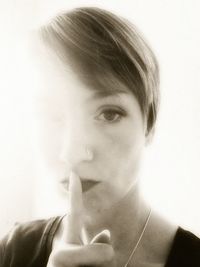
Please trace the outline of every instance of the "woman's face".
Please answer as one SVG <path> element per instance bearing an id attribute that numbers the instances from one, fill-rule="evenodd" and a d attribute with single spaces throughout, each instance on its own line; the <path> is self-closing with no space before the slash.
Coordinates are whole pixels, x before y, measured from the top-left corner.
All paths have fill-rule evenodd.
<path id="1" fill-rule="evenodd" d="M 88 209 L 107 209 L 122 199 L 131 188 L 136 179 L 142 153 L 146 141 L 145 133 L 146 127 L 138 102 L 134 96 L 130 91 L 126 90 L 116 93 L 120 88 L 116 88 L 116 92 L 112 95 L 100 94 L 97 90 L 89 88 L 81 82 L 74 72 L 65 64 L 60 62 L 57 57 L 50 53 L 43 51 L 38 67 L 39 83 L 35 105 L 37 120 L 39 146 L 42 153 L 42 163 L 48 171 L 59 182 L 67 182 L 70 172 L 73 171 L 79 175 L 83 182 L 83 197 L 85 205 Z M 86 152 L 86 147 L 91 151 L 92 159 Z M 84 188 L 84 180 L 88 180 L 92 183 L 86 183 Z"/>

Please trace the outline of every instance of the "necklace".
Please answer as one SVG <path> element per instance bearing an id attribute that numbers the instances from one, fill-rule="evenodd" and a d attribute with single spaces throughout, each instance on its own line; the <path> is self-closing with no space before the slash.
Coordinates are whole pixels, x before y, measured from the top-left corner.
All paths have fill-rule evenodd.
<path id="1" fill-rule="evenodd" d="M 124 267 L 128 267 L 128 265 L 130 262 L 130 261 L 132 258 L 138 247 L 143 236 L 148 224 L 149 220 L 151 216 L 152 211 L 151 208 L 147 218 L 142 231 L 137 242 L 130 255 L 125 265 L 124 266 Z"/>

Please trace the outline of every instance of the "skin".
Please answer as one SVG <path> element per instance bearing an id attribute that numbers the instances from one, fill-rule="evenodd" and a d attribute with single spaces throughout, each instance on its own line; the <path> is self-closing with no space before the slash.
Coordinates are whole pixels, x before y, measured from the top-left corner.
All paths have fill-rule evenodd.
<path id="1" fill-rule="evenodd" d="M 39 62 L 37 66 L 39 86 L 35 96 L 35 110 L 38 115 L 38 140 L 42 155 L 43 164 L 50 174 L 59 182 L 64 179 L 69 181 L 69 188 L 65 195 L 70 208 L 55 236 L 51 253 L 47 267 L 90 265 L 95 266 L 123 266 L 127 260 L 140 235 L 149 212 L 149 208 L 140 195 L 138 180 L 138 173 L 144 149 L 152 136 L 146 134 L 146 121 L 142 114 L 138 103 L 134 95 L 127 89 L 120 93 L 104 97 L 100 97 L 95 90 L 82 83 L 74 71 L 67 64 L 60 61 L 53 52 L 41 47 Z M 174 228 L 165 223 L 160 219 L 153 215 L 149 224 L 149 228 L 143 240 L 151 240 L 141 244 L 134 258 L 134 266 L 151 266 L 146 261 L 156 262 L 162 267 L 174 235 Z M 81 182 L 86 178 L 99 183 L 86 192 L 82 192 Z M 160 243 L 159 236 L 153 243 L 151 234 L 154 228 L 165 233 Z M 92 158 L 89 158 L 85 150 L 86 145 L 92 153 Z M 149 243 L 148 252 L 146 247 Z"/>
<path id="2" fill-rule="evenodd" d="M 41 86 L 38 91 L 36 108 L 38 115 L 38 134 L 39 144 L 43 154 L 43 161 L 46 167 L 58 181 L 68 176 L 72 170 L 83 179 L 90 179 L 101 183 L 93 190 L 84 195 L 84 203 L 87 211 L 96 213 L 108 209 L 122 199 L 131 189 L 136 180 L 142 155 L 146 142 L 146 123 L 140 110 L 139 104 L 133 94 L 127 89 L 122 93 L 116 94 L 106 97 L 99 97 L 94 89 L 89 88 L 81 82 L 73 71 L 69 67 L 58 60 L 51 52 L 47 53 L 43 51 L 44 60 L 39 67 L 40 80 Z M 89 161 L 85 152 L 86 145 L 93 152 L 93 159 Z"/>

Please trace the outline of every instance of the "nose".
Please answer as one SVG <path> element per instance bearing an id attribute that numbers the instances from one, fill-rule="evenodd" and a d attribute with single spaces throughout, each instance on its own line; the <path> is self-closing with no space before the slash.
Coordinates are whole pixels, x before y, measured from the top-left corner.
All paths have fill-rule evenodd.
<path id="1" fill-rule="evenodd" d="M 88 133 L 84 131 L 84 134 L 83 131 L 79 129 L 79 131 L 67 131 L 67 132 L 64 137 L 63 143 L 61 148 L 60 159 L 60 160 L 66 164 L 67 164 L 68 168 L 72 169 L 72 170 L 77 168 L 81 163 L 86 162 L 90 163 L 89 162 L 93 161 L 94 157 L 94 149 L 90 141 L 90 137 Z"/>

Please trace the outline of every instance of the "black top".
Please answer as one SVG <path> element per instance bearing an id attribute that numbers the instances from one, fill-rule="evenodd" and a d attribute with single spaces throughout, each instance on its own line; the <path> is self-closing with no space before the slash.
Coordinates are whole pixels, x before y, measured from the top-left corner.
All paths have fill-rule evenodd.
<path id="1" fill-rule="evenodd" d="M 51 250 L 52 245 L 53 237 L 63 217 L 55 217 L 47 220 L 39 220 L 21 224 L 16 225 L 12 231 L 0 242 L 0 267 L 46 267 Z M 200 267 L 200 239 L 196 236 L 190 232 L 183 229 L 179 227 L 175 236 L 173 244 L 166 263 L 165 267 Z"/>
<path id="2" fill-rule="evenodd" d="M 185 230 L 180 227 L 179 227 L 175 236 L 170 253 L 169 254 L 165 267 L 179 267 L 177 266 L 186 267 L 200 267 L 200 239 L 196 236 L 190 232 Z"/>

